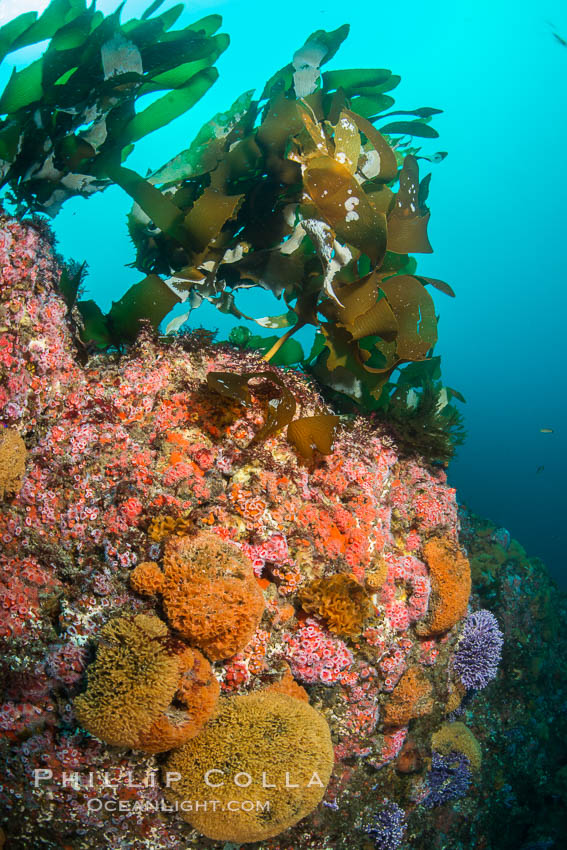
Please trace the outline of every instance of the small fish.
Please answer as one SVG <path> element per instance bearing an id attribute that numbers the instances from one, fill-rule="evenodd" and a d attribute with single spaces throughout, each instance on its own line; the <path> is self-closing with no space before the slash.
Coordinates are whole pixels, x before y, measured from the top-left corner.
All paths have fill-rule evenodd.
<path id="1" fill-rule="evenodd" d="M 554 433 L 552 428 L 540 428 L 540 433 L 545 434 L 550 434 Z"/>
<path id="2" fill-rule="evenodd" d="M 558 34 L 555 30 L 555 26 L 552 22 L 548 21 L 547 22 L 548 26 L 552 29 L 552 34 L 561 46 L 566 47 L 567 47 L 567 41 Z"/>
<path id="3" fill-rule="evenodd" d="M 536 474 L 539 474 L 543 472 L 545 467 L 543 466 L 545 465 L 541 465 L 537 467 Z"/>
<path id="4" fill-rule="evenodd" d="M 445 151 L 440 151 L 430 155 L 417 156 L 416 159 L 420 159 L 425 160 L 432 163 L 438 163 L 442 161 L 449 153 Z"/>

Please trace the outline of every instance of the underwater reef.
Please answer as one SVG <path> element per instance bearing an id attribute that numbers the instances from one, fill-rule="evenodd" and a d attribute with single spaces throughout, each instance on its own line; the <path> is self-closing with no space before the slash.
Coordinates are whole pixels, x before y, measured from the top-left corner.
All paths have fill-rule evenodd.
<path id="1" fill-rule="evenodd" d="M 0 328 L 0 848 L 171 850 L 177 848 L 283 850 L 520 850 L 559 847 L 567 830 L 567 602 L 544 568 L 502 529 L 460 507 L 445 468 L 463 436 L 458 392 L 442 384 L 433 289 L 454 297 L 444 281 L 418 276 L 414 253 L 429 253 L 429 173 L 420 179 L 420 162 L 441 162 L 446 152 L 424 155 L 414 139 L 435 139 L 432 108 L 390 112 L 399 77 L 384 69 L 321 70 L 348 34 L 348 26 L 312 34 L 290 64 L 273 75 L 256 101 L 250 91 L 203 127 L 189 148 L 144 178 L 124 165 L 138 140 L 182 115 L 216 82 L 214 63 L 229 43 L 215 14 L 175 31 L 182 5 L 156 15 L 163 2 L 155 0 L 139 19 L 121 23 L 120 10 L 106 17 L 80 0 L 53 0 L 42 15 L 24 14 L 0 28 L 0 58 L 27 45 L 48 44 L 41 58 L 12 74 L 0 101 Z M 135 201 L 128 222 L 142 279 L 104 314 L 93 300 L 82 300 L 85 266 L 61 259 L 45 215 L 54 215 L 68 197 L 102 191 L 115 182 Z M 286 313 L 253 319 L 282 336 L 262 337 L 239 325 L 220 343 L 205 329 L 187 332 L 183 324 L 204 299 L 239 320 L 253 321 L 236 306 L 238 290 L 260 285 L 285 302 Z M 307 357 L 293 334 L 311 325 L 314 345 Z M 160 331 L 164 318 L 182 302 L 188 308 Z M 158 95 L 139 112 L 139 96 Z"/>
<path id="2" fill-rule="evenodd" d="M 388 429 L 359 417 L 335 417 L 332 452 L 305 458 L 282 428 L 258 442 L 256 436 L 269 420 L 275 387 L 293 394 L 301 418 L 332 415 L 312 380 L 197 333 L 163 340 L 148 326 L 122 358 L 103 351 L 82 365 L 66 303 L 57 289 L 61 270 L 44 227 L 5 216 L 0 221 L 1 286 L 0 399 L 1 435 L 0 590 L 2 785 L 0 801 L 8 847 L 226 848 L 252 842 L 260 849 L 361 847 L 517 847 L 532 838 L 551 840 L 564 827 L 566 732 L 565 601 L 538 560 L 530 559 L 507 533 L 460 511 L 443 469 L 400 454 Z M 176 812 L 173 803 L 204 796 L 199 769 L 221 769 L 227 780 L 214 799 L 272 800 L 271 813 Z M 247 403 L 228 398 L 213 387 L 225 374 L 246 376 Z M 227 788 L 232 771 L 252 777 L 252 787 Z M 507 839 L 495 825 L 495 816 L 512 821 Z M 167 766 L 181 776 L 179 787 L 167 788 Z M 317 787 L 284 788 L 306 782 L 316 773 Z"/>

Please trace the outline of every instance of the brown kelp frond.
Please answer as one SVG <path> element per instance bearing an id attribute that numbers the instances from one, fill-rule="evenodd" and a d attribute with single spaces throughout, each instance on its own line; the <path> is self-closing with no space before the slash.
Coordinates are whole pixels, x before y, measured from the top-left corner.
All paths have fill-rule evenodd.
<path id="1" fill-rule="evenodd" d="M 248 408 L 253 404 L 252 391 L 256 396 L 260 390 L 258 386 L 253 387 L 251 393 L 250 381 L 262 380 L 265 395 L 267 389 L 267 415 L 264 423 L 254 436 L 251 443 L 257 443 L 272 437 L 287 425 L 287 439 L 305 460 L 312 460 L 315 448 L 321 455 L 330 454 L 336 429 L 339 423 L 339 417 L 331 414 L 320 414 L 293 419 L 297 406 L 295 397 L 282 378 L 276 372 L 266 371 L 241 374 L 230 372 L 209 372 L 207 376 L 207 387 L 223 397 Z"/>
<path id="2" fill-rule="evenodd" d="M 317 414 L 317 415 L 299 418 L 289 424 L 287 432 L 288 441 L 293 444 L 301 456 L 308 460 L 313 458 L 314 448 L 325 456 L 331 453 L 336 429 L 339 423 L 339 417 L 331 414 Z"/>
<path id="3" fill-rule="evenodd" d="M 268 399 L 266 420 L 254 437 L 253 442 L 259 442 L 272 436 L 291 422 L 296 410 L 296 403 L 295 398 L 279 375 L 274 372 L 266 371 L 241 374 L 229 372 L 208 372 L 207 379 L 208 387 L 223 396 L 233 401 L 237 401 L 244 406 L 251 406 L 252 400 L 249 384 L 251 380 L 260 379 L 268 385 Z"/>
<path id="4" fill-rule="evenodd" d="M 348 29 L 313 33 L 288 65 L 271 78 L 258 101 L 248 92 L 204 126 L 191 146 L 145 179 L 115 177 L 136 200 L 128 225 L 137 250 L 137 265 L 147 274 L 165 276 L 168 285 L 186 302 L 189 310 L 168 326 L 173 333 L 203 299 L 225 313 L 284 333 L 262 338 L 239 326 L 230 336 L 235 344 L 260 351 L 273 365 L 313 367 L 318 378 L 336 389 L 346 391 L 364 407 L 363 394 L 378 402 L 393 371 L 406 362 L 424 360 L 437 339 L 437 321 L 428 285 L 451 294 L 448 284 L 416 276 L 416 261 L 408 253 L 432 251 L 427 236 L 429 175 L 420 182 L 418 158 L 409 152 L 404 155 L 374 124 L 394 102 L 389 93 L 400 81 L 387 69 L 321 70 L 347 35 Z M 250 317 L 237 307 L 238 292 L 256 285 L 284 300 L 286 310 L 275 316 Z M 308 324 L 317 327 L 320 342 L 317 353 L 306 358 L 294 335 Z M 415 136 L 427 136 L 428 121 L 438 110 L 415 110 Z M 180 214 L 161 220 L 154 210 L 156 192 Z"/>

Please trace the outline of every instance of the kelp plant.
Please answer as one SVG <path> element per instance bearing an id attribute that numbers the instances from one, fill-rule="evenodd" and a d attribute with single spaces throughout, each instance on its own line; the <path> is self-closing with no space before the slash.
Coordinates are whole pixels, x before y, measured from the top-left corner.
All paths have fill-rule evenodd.
<path id="1" fill-rule="evenodd" d="M 52 0 L 39 19 L 36 12 L 25 13 L 0 28 L 0 62 L 12 51 L 47 40 L 49 44 L 40 58 L 18 71 L 14 71 L 0 99 L 0 186 L 9 184 L 21 207 L 54 215 L 66 199 L 73 195 L 87 196 L 109 185 L 113 171 L 132 152 L 135 142 L 187 111 L 208 89 L 219 75 L 213 64 L 229 43 L 228 35 L 213 35 L 221 25 L 221 17 L 212 15 L 179 31 L 170 30 L 183 10 L 182 3 L 156 17 L 150 17 L 164 1 L 153 2 L 141 19 L 120 23 L 120 9 L 106 18 L 93 4 L 87 9 L 85 0 Z M 136 102 L 141 96 L 160 91 L 167 93 L 137 113 Z"/>
<path id="2" fill-rule="evenodd" d="M 83 339 L 100 347 L 116 347 L 135 338 L 142 317 L 157 327 L 178 301 L 186 301 L 190 311 L 170 322 L 166 330 L 175 333 L 204 298 L 223 312 L 250 320 L 236 305 L 237 290 L 259 285 L 286 303 L 284 314 L 254 319 L 264 328 L 287 329 L 270 340 L 253 339 L 245 328 L 232 332 L 234 342 L 263 349 L 264 359 L 278 365 L 296 364 L 312 373 L 336 398 L 349 399 L 366 411 L 391 411 L 400 425 L 409 423 L 414 449 L 427 448 L 432 459 L 447 460 L 459 435 L 460 417 L 450 401 L 456 393 L 442 385 L 432 357 L 437 337 L 437 320 L 430 287 L 454 295 L 447 283 L 418 275 L 412 254 L 432 252 L 427 233 L 429 176 L 419 181 L 419 159 L 438 161 L 445 153 L 419 157 L 420 148 L 411 147 L 414 137 L 437 138 L 429 121 L 440 110 L 424 107 L 410 112 L 390 111 L 399 77 L 384 69 L 319 70 L 335 56 L 350 27 L 314 32 L 288 65 L 270 78 L 258 100 L 246 91 L 227 112 L 218 114 L 200 130 L 190 147 L 145 178 L 122 165 L 137 140 L 183 113 L 207 90 L 218 74 L 212 65 L 229 40 L 215 33 L 222 21 L 213 15 L 179 31 L 170 30 L 182 6 L 152 17 L 162 2 L 154 2 L 140 19 L 119 24 L 120 9 L 106 19 L 82 0 L 54 0 L 38 20 L 25 14 L 0 29 L 0 55 L 49 37 L 49 46 L 41 58 L 12 76 L 0 100 L 0 173 L 18 202 L 31 210 L 53 214 L 68 195 L 92 193 L 115 181 L 135 200 L 128 224 L 136 250 L 136 267 L 146 275 L 103 315 L 93 300 L 77 303 L 84 324 Z M 242 401 L 250 375 L 212 378 L 214 388 Z M 317 329 L 312 350 L 306 358 L 292 335 L 309 324 Z M 291 421 L 296 406 L 283 400 L 267 434 Z M 138 113 L 134 107 L 139 96 L 165 89 L 167 93 Z M 73 307 L 79 279 L 64 281 L 69 308 Z M 443 439 L 421 442 L 418 436 L 438 431 Z M 331 442 L 317 422 L 322 446 Z M 407 120 L 382 121 L 402 114 Z M 312 437 L 303 435 L 307 453 Z"/>

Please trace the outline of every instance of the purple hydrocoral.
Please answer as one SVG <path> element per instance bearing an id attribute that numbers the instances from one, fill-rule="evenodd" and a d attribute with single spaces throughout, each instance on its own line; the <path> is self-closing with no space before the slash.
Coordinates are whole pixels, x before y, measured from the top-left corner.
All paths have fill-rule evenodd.
<path id="1" fill-rule="evenodd" d="M 437 752 L 432 752 L 431 768 L 428 774 L 427 779 L 430 790 L 423 802 L 426 807 L 431 808 L 462 797 L 466 795 L 471 781 L 470 761 L 464 754 L 453 752 L 447 755 L 442 755 Z"/>
<path id="2" fill-rule="evenodd" d="M 466 617 L 462 634 L 453 657 L 453 667 L 467 689 L 482 689 L 496 676 L 501 656 L 503 641 L 503 636 L 496 619 L 490 611 L 482 609 Z"/>
<path id="3" fill-rule="evenodd" d="M 381 808 L 374 814 L 372 823 L 364 829 L 374 839 L 375 847 L 379 850 L 397 850 L 401 843 L 406 829 L 405 818 L 405 812 L 394 802 L 384 798 Z"/>

